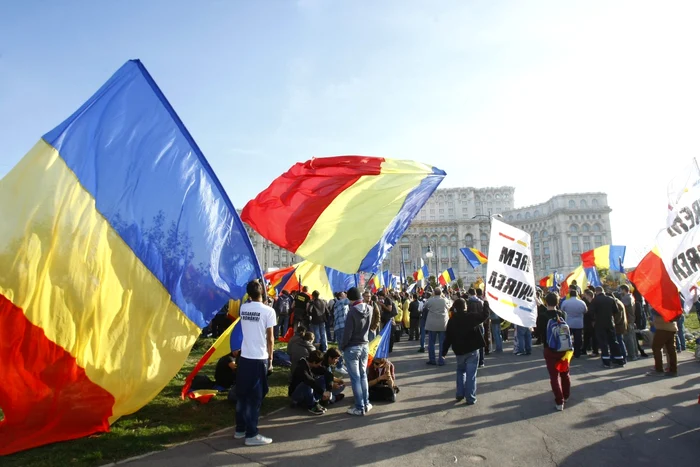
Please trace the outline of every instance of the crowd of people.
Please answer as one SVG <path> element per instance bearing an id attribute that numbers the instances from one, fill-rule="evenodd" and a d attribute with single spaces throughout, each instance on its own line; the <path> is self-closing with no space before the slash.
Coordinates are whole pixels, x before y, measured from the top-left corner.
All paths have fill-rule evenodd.
<path id="1" fill-rule="evenodd" d="M 249 301 L 239 308 L 244 338 L 241 351 L 221 359 L 217 365 L 216 376 L 217 384 L 234 386 L 236 405 L 236 438 L 245 438 L 246 445 L 264 445 L 273 441 L 257 432 L 257 419 L 263 398 L 267 391 L 267 374 L 271 371 L 274 339 L 289 336 L 287 347 L 291 367 L 288 392 L 292 406 L 302 408 L 314 415 L 324 415 L 328 406 L 344 399 L 343 391 L 348 385 L 352 388 L 353 402 L 346 412 L 353 416 L 363 416 L 372 410 L 372 402 L 395 402 L 399 391 L 394 364 L 387 358 L 370 358 L 368 345 L 386 326 L 390 326 L 389 354 L 403 337 L 416 342 L 418 353 L 428 353 L 426 364 L 442 366 L 451 348 L 456 358 L 456 402 L 477 403 L 477 371 L 486 365 L 485 355 L 501 353 L 512 328 L 514 355 L 531 356 L 533 345 L 542 345 L 556 410 L 562 411 L 571 394 L 568 352 L 573 358 L 600 357 L 603 368 L 622 367 L 628 362 L 648 356 L 641 343 L 651 347 L 655 364 L 649 376 L 677 376 L 676 352 L 683 349 L 684 339 L 678 337 L 680 323 L 666 321 L 624 283 L 614 294 L 599 287 L 589 287 L 582 291 L 576 283 L 571 284 L 567 297 L 560 297 L 557 290 L 545 291 L 537 287 L 537 325 L 532 328 L 510 324 L 493 312 L 479 287 L 465 290 L 435 287 L 412 294 L 402 291 L 380 290 L 376 293 L 354 287 L 326 302 L 316 290 L 310 294 L 306 287 L 294 292 L 283 291 L 274 301 L 264 297 L 262 285 L 254 281 L 248 285 Z M 553 347 L 549 330 L 552 322 L 565 324 L 570 333 L 570 348 Z M 669 363 L 665 369 L 663 362 L 664 352 Z"/>

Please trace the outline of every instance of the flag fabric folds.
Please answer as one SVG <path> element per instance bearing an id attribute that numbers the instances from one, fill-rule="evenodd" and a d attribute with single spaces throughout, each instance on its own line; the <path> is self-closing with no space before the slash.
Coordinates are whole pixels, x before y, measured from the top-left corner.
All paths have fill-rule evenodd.
<path id="1" fill-rule="evenodd" d="M 448 269 L 442 272 L 438 279 L 441 285 L 445 286 L 456 280 L 456 276 L 453 270 L 453 268 L 448 268 Z"/>
<path id="2" fill-rule="evenodd" d="M 297 164 L 272 182 L 270 186 L 247 204 L 242 212 L 241 218 L 264 237 L 281 247 L 317 264 L 322 264 L 346 273 L 374 272 L 379 269 L 383 260 L 445 176 L 445 172 L 434 167 L 419 162 L 360 156 L 321 157 Z M 371 222 L 366 221 L 371 213 Z"/>
<path id="3" fill-rule="evenodd" d="M 273 284 L 278 294 L 283 290 L 291 291 L 300 289 L 302 285 L 308 287 L 309 291 L 317 290 L 320 297 L 329 300 L 333 298 L 335 293 L 347 290 L 357 284 L 356 274 L 346 274 L 325 266 L 317 265 L 308 261 L 303 261 L 295 265 L 266 274 L 265 278 Z"/>
<path id="4" fill-rule="evenodd" d="M 475 269 L 483 264 L 486 264 L 488 260 L 488 257 L 477 249 L 473 248 L 461 248 L 460 251 L 464 256 L 469 264 Z"/>
<path id="5" fill-rule="evenodd" d="M 554 274 L 549 274 L 549 275 L 542 278 L 538 281 L 538 285 L 542 288 L 548 290 L 552 287 L 554 286 L 555 282 Z"/>
<path id="6" fill-rule="evenodd" d="M 209 361 L 216 362 L 222 357 L 229 354 L 234 351 L 240 350 L 242 345 L 243 338 L 242 329 L 239 318 L 227 328 L 215 342 L 212 346 L 201 358 L 190 373 L 186 378 L 181 393 L 181 398 L 184 399 L 190 392 L 191 385 L 194 378 Z M 195 396 L 189 398 L 196 399 L 199 397 Z M 206 392 L 201 394 L 205 396 Z"/>
<path id="7" fill-rule="evenodd" d="M 608 269 L 612 271 L 621 272 L 623 271 L 622 266 L 625 257 L 626 247 L 624 246 L 610 245 L 605 245 L 585 252 L 581 254 L 581 258 L 584 269 L 589 268 Z"/>
<path id="8" fill-rule="evenodd" d="M 644 257 L 633 271 L 627 273 L 628 278 L 649 304 L 655 310 L 667 321 L 671 321 L 682 313 L 682 306 L 676 285 L 672 281 L 662 260 L 659 255 L 658 250 L 655 248 Z"/>
<path id="9" fill-rule="evenodd" d="M 376 337 L 369 343 L 368 362 L 368 367 L 371 365 L 374 358 L 388 358 L 391 332 L 393 326 L 393 319 L 388 322 Z"/>
<path id="10" fill-rule="evenodd" d="M 588 285 L 587 274 L 585 270 L 581 264 L 572 272 L 565 277 L 561 284 L 560 293 L 561 297 L 566 297 L 568 295 L 570 287 L 575 279 L 577 285 L 583 291 Z"/>
<path id="11" fill-rule="evenodd" d="M 376 293 L 382 286 L 382 278 L 381 280 L 382 275 L 380 274 L 374 274 L 370 280 L 369 283 L 370 288 L 372 292 L 372 293 Z"/>
<path id="12" fill-rule="evenodd" d="M 140 61 L 128 61 L 89 100 L 65 121 L 44 136 L 0 182 L 0 199 L 8 201 L 0 204 L 0 378 L 0 403 L 5 417 L 0 423 L 0 455 L 105 431 L 120 416 L 133 413 L 153 399 L 180 369 L 201 330 L 229 299 L 242 297 L 247 282 L 263 275 L 241 220 L 199 148 Z"/>

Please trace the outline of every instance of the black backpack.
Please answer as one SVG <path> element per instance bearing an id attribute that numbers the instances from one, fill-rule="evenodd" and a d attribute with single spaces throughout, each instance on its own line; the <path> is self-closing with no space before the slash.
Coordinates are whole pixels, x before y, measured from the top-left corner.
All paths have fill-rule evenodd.
<path id="1" fill-rule="evenodd" d="M 277 311 L 278 315 L 282 316 L 286 316 L 289 314 L 289 310 L 290 306 L 288 298 L 285 296 L 280 296 L 275 303 L 275 311 Z"/>

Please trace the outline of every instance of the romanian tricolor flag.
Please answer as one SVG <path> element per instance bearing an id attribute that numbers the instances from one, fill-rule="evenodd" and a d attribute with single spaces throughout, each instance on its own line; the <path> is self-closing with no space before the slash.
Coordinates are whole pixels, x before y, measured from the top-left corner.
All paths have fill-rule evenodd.
<path id="1" fill-rule="evenodd" d="M 570 287 L 575 280 L 576 284 L 579 288 L 580 286 L 581 291 L 585 290 L 589 284 L 587 271 L 580 264 L 574 271 L 567 275 L 561 284 L 560 296 L 565 297 L 568 295 Z"/>
<path id="2" fill-rule="evenodd" d="M 628 278 L 649 304 L 655 310 L 667 321 L 671 321 L 677 317 L 682 313 L 682 307 L 677 288 L 669 276 L 665 266 L 659 255 L 657 248 L 655 248 L 647 254 L 633 271 L 627 273 Z"/>
<path id="3" fill-rule="evenodd" d="M 316 264 L 321 264 L 349 274 L 364 271 L 377 271 L 383 260 L 445 176 L 445 172 L 429 165 L 416 162 L 363 156 L 338 156 L 316 159 L 296 164 L 246 205 L 242 212 L 241 218 L 263 236 L 277 245 Z"/>
<path id="4" fill-rule="evenodd" d="M 441 275 L 438 278 L 439 281 L 441 285 L 445 286 L 451 283 L 456 280 L 456 276 L 452 268 L 448 268 L 447 270 L 443 271 Z"/>
<path id="5" fill-rule="evenodd" d="M 191 373 L 187 376 L 181 394 L 182 400 L 187 396 L 192 399 L 197 399 L 204 398 L 203 402 L 207 402 L 211 397 L 206 397 L 210 393 L 203 392 L 197 393 L 190 390 L 191 385 L 194 378 L 199 372 L 209 361 L 216 362 L 222 357 L 241 349 L 243 338 L 242 327 L 238 318 L 234 323 L 227 328 L 215 342 L 210 349 L 206 352 L 195 366 Z"/>
<path id="6" fill-rule="evenodd" d="M 329 267 L 317 265 L 308 261 L 304 261 L 295 265 L 266 274 L 265 278 L 273 284 L 278 293 L 284 290 L 291 291 L 300 289 L 302 280 L 303 280 L 303 285 L 308 287 L 309 291 L 318 291 L 320 297 L 329 300 L 333 298 L 335 293 L 345 291 L 358 284 L 357 274 L 350 274 L 342 273 Z"/>
<path id="7" fill-rule="evenodd" d="M 21 161 L 0 181 L 0 328 L 0 403 L 5 417 L 0 423 L 0 455 L 105 431 L 118 417 L 137 411 L 155 397 L 180 369 L 202 328 L 232 298 L 242 298 L 248 281 L 263 276 L 246 231 L 227 195 L 197 145 L 142 64 L 132 60 L 119 69 L 82 107 L 56 128 L 44 135 Z"/>
<path id="8" fill-rule="evenodd" d="M 488 259 L 486 255 L 477 249 L 473 248 L 461 248 L 460 251 L 465 257 L 474 270 L 475 269 L 480 266 L 487 263 Z"/>
<path id="9" fill-rule="evenodd" d="M 394 323 L 393 319 L 388 322 L 377 336 L 369 343 L 368 362 L 368 367 L 371 365 L 374 358 L 388 358 L 391 333 Z"/>
<path id="10" fill-rule="evenodd" d="M 376 293 L 382 286 L 381 274 L 376 274 L 370 279 L 369 284 L 370 288 L 372 292 L 372 293 Z"/>
<path id="11" fill-rule="evenodd" d="M 623 264 L 625 256 L 626 248 L 625 246 L 605 245 L 585 252 L 581 254 L 581 258 L 584 269 L 592 268 L 603 269 L 609 269 L 610 271 L 623 272 Z"/>
<path id="12" fill-rule="evenodd" d="M 423 265 L 423 266 L 413 273 L 413 277 L 416 282 L 424 279 L 428 277 L 429 275 L 429 270 L 427 265 Z"/>
<path id="13" fill-rule="evenodd" d="M 548 290 L 552 287 L 553 287 L 556 281 L 554 274 L 550 274 L 550 275 L 544 277 L 540 279 L 538 283 L 540 287 L 546 290 Z"/>

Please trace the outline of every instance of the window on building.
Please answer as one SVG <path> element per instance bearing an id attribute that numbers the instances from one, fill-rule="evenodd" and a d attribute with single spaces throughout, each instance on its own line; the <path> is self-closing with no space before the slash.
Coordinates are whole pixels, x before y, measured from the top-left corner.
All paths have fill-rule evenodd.
<path id="1" fill-rule="evenodd" d="M 446 246 L 441 246 L 440 249 L 440 253 L 441 259 L 444 259 L 448 257 L 448 247 Z"/>
<path id="2" fill-rule="evenodd" d="M 456 242 L 457 240 L 457 236 L 453 234 L 452 236 L 451 234 L 450 241 L 452 242 Z"/>
<path id="3" fill-rule="evenodd" d="M 578 241 L 578 237 L 571 237 L 571 245 L 572 253 L 575 254 L 580 254 L 580 250 Z"/>
<path id="4" fill-rule="evenodd" d="M 516 220 L 521 220 L 522 218 L 522 216 L 519 212 L 516 216 Z"/>
<path id="5" fill-rule="evenodd" d="M 404 261 L 410 260 L 410 246 L 403 246 L 401 247 L 402 261 Z"/>
<path id="6" fill-rule="evenodd" d="M 513 220 L 513 216 L 511 215 L 509 215 L 508 218 L 509 221 L 512 221 Z"/>
<path id="7" fill-rule="evenodd" d="M 592 205 L 593 207 L 597 207 L 599 206 L 599 202 L 598 200 L 594 198 L 592 201 Z"/>
<path id="8" fill-rule="evenodd" d="M 550 253 L 549 242 L 547 241 L 548 242 L 543 242 L 543 247 L 544 255 L 549 255 Z"/>
<path id="9" fill-rule="evenodd" d="M 583 232 L 589 232 L 590 230 L 590 226 L 587 224 L 583 224 L 582 229 Z"/>
<path id="10" fill-rule="evenodd" d="M 534 246 L 534 253 L 536 257 L 540 255 L 540 247 L 539 243 L 535 243 Z"/>
<path id="11" fill-rule="evenodd" d="M 531 216 L 530 212 L 526 212 L 525 217 L 526 219 L 530 219 L 531 217 Z"/>
<path id="12" fill-rule="evenodd" d="M 434 215 L 435 213 L 435 209 L 430 209 L 430 214 Z"/>
<path id="13" fill-rule="evenodd" d="M 480 236 L 480 241 L 482 245 L 490 243 L 489 242 L 489 236 L 484 231 Z"/>
<path id="14" fill-rule="evenodd" d="M 471 234 L 467 234 L 465 237 L 465 240 L 466 246 L 470 248 L 474 246 L 474 240 L 472 235 Z"/>
<path id="15" fill-rule="evenodd" d="M 578 226 L 576 224 L 572 224 L 570 227 L 570 232 L 576 233 L 577 231 L 578 233 Z"/>
<path id="16" fill-rule="evenodd" d="M 422 256 L 422 257 L 426 257 L 425 256 L 428 251 L 428 247 L 426 246 L 422 247 L 421 246 Z"/>
<path id="17" fill-rule="evenodd" d="M 601 235 L 597 235 L 593 238 L 595 238 L 595 247 L 603 246 L 602 237 Z"/>
<path id="18" fill-rule="evenodd" d="M 451 249 L 451 256 L 453 259 L 458 257 L 458 249 L 456 246 L 452 246 Z"/>
<path id="19" fill-rule="evenodd" d="M 421 239 L 421 244 L 423 245 L 427 245 L 428 243 L 428 237 L 426 236 L 422 236 Z"/>
<path id="20" fill-rule="evenodd" d="M 539 235 L 538 232 L 534 232 L 532 235 L 532 239 L 533 241 L 537 241 L 539 239 Z"/>
<path id="21" fill-rule="evenodd" d="M 587 251 L 591 250 L 590 237 L 586 236 L 584 237 L 583 238 L 583 251 Z"/>
<path id="22" fill-rule="evenodd" d="M 576 202 L 573 200 L 569 200 L 568 205 L 569 208 L 575 209 L 576 207 Z"/>
<path id="23" fill-rule="evenodd" d="M 444 209 L 439 209 L 439 214 L 443 214 L 445 213 Z"/>
<path id="24" fill-rule="evenodd" d="M 540 211 L 539 210 L 535 210 L 534 213 L 534 217 L 538 217 L 540 215 Z"/>
<path id="25" fill-rule="evenodd" d="M 599 232 L 601 231 L 601 227 L 600 224 L 597 223 L 593 225 L 593 231 L 595 232 Z"/>
<path id="26" fill-rule="evenodd" d="M 544 240 L 548 238 L 548 234 L 547 230 L 543 230 L 541 234 L 542 239 Z"/>
<path id="27" fill-rule="evenodd" d="M 455 213 L 454 208 L 449 208 L 448 210 L 448 214 L 450 215 L 454 215 Z"/>
<path id="28" fill-rule="evenodd" d="M 581 199 L 583 200 L 580 200 L 580 207 L 583 208 L 587 208 L 587 203 L 585 199 Z"/>
<path id="29" fill-rule="evenodd" d="M 404 236 L 401 239 L 401 243 L 409 243 L 409 241 L 408 237 Z"/>

